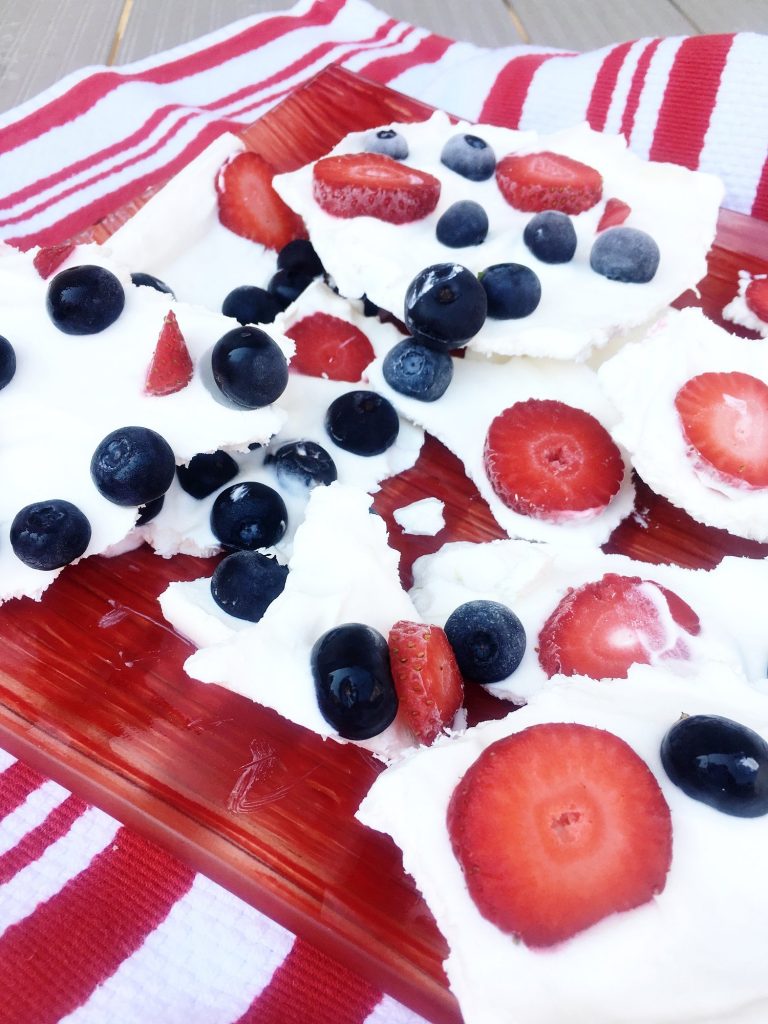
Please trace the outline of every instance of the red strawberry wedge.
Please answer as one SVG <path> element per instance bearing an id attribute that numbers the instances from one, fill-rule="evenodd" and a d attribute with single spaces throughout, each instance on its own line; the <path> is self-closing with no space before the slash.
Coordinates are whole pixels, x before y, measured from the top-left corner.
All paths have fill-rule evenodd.
<path id="1" fill-rule="evenodd" d="M 485 470 L 495 492 L 508 507 L 521 514 L 556 522 L 585 514 L 598 514 L 606 507 L 619 490 L 624 473 L 624 464 L 619 450 L 604 427 L 589 413 L 555 400 L 530 399 L 515 404 L 497 416 L 489 428 L 484 451 Z"/>
<path id="2" fill-rule="evenodd" d="M 661 659 L 690 657 L 690 653 L 685 637 L 699 634 L 700 624 L 696 612 L 674 593 L 653 582 L 614 574 L 606 574 L 599 580 L 588 583 L 567 593 L 544 624 L 538 638 L 538 655 L 540 664 L 549 678 L 556 674 L 589 676 L 594 679 L 625 678 L 632 663 L 648 664 Z"/>
<path id="3" fill-rule="evenodd" d="M 631 212 L 631 207 L 623 201 L 616 198 L 609 198 L 606 203 L 596 229 L 598 233 L 610 227 L 619 226 L 624 223 Z"/>
<path id="4" fill-rule="evenodd" d="M 544 151 L 522 155 L 509 155 L 500 160 L 496 169 L 497 184 L 507 202 L 518 210 L 529 212 L 540 212 L 546 210 L 557 210 L 571 215 L 580 213 L 596 205 L 602 197 L 603 182 L 600 173 L 594 168 L 561 154 Z"/>
<path id="5" fill-rule="evenodd" d="M 33 258 L 33 264 L 41 278 L 45 280 L 53 274 L 64 262 L 75 249 L 75 244 L 62 244 L 40 248 Z"/>
<path id="6" fill-rule="evenodd" d="M 745 301 L 748 308 L 759 318 L 764 321 L 768 322 L 768 278 L 765 277 L 751 280 L 745 291 Z"/>
<path id="7" fill-rule="evenodd" d="M 191 380 L 193 373 L 193 362 L 173 311 L 169 311 L 165 318 L 145 381 L 145 394 L 153 396 L 165 396 L 182 390 Z"/>
<path id="8" fill-rule="evenodd" d="M 670 812 L 658 783 L 646 764 L 624 740 L 609 732 L 580 724 L 550 723 L 533 726 L 490 745 L 471 766 L 454 791 L 446 818 L 454 853 L 462 869 L 469 892 L 480 913 L 505 932 L 518 936 L 528 947 L 545 948 L 563 942 L 611 914 L 627 911 L 645 904 L 664 889 L 672 855 L 672 829 Z"/>
<path id="9" fill-rule="evenodd" d="M 272 183 L 275 172 L 271 165 L 258 154 L 251 152 L 242 152 L 223 165 L 216 182 L 220 222 L 227 228 L 237 234 L 272 249 L 278 250 L 294 239 L 308 237 L 302 218 L 291 210 L 274 189 Z"/>
<path id="10" fill-rule="evenodd" d="M 445 727 L 450 726 L 463 701 L 463 681 L 451 647 L 444 631 L 436 626 L 402 620 L 393 625 L 388 638 L 391 669 L 399 703 L 399 712 L 420 742 L 429 746 Z"/>
<path id="11" fill-rule="evenodd" d="M 373 360 L 375 355 L 368 337 L 356 326 L 341 318 L 319 312 L 303 318 L 287 329 L 285 333 L 295 342 L 296 350 L 291 362 L 291 368 L 307 375 L 339 381 L 359 382 L 364 370 Z"/>
<path id="12" fill-rule="evenodd" d="M 440 195 L 441 185 L 438 179 L 427 173 L 408 166 L 388 156 L 372 153 L 360 153 L 323 158 L 315 164 L 313 172 L 313 195 L 319 206 L 329 214 L 342 218 L 368 216 L 394 224 L 408 223 L 422 219 L 435 209 Z"/>
<path id="13" fill-rule="evenodd" d="M 675 406 L 680 418 L 683 435 L 695 459 L 703 463 L 706 469 L 732 485 L 755 489 L 768 487 L 768 385 L 761 380 L 745 373 L 735 371 L 726 373 L 708 372 L 695 376 L 679 389 L 675 398 Z"/>

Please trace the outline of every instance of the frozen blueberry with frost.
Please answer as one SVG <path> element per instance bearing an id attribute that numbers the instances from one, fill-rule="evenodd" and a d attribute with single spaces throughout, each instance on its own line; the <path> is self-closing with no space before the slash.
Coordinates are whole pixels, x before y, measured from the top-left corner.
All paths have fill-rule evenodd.
<path id="1" fill-rule="evenodd" d="M 404 321 L 411 334 L 448 348 L 461 346 L 477 334 L 485 321 L 487 310 L 487 300 L 485 290 L 473 273 L 457 263 L 442 263 L 427 267 L 414 277 L 407 290 L 404 307 Z"/>
<path id="2" fill-rule="evenodd" d="M 320 276 L 324 273 L 324 267 L 311 242 L 306 239 L 293 239 L 280 250 L 277 256 L 277 270 L 292 270 L 301 272 L 313 278 Z"/>
<path id="3" fill-rule="evenodd" d="M 461 200 L 452 204 L 440 217 L 436 226 L 436 238 L 442 244 L 451 248 L 459 248 L 478 245 L 482 243 L 487 236 L 489 225 L 488 217 L 484 208 L 478 203 L 472 200 Z"/>
<path id="4" fill-rule="evenodd" d="M 599 234 L 593 244 L 590 256 L 590 264 L 593 270 L 611 280 L 627 283 L 649 283 L 655 275 L 660 261 L 660 252 L 657 244 L 653 238 L 645 232 L 635 228 L 623 226 L 617 226 L 606 230 Z"/>
<path id="5" fill-rule="evenodd" d="M 494 319 L 519 319 L 529 315 L 538 307 L 541 297 L 541 285 L 538 277 L 533 270 L 523 264 L 509 263 L 491 265 L 479 275 L 481 284 L 487 297 L 487 305 L 488 317 Z"/>
<path id="6" fill-rule="evenodd" d="M 394 129 L 387 128 L 369 131 L 364 138 L 364 147 L 366 151 L 385 155 L 397 160 L 406 160 L 409 155 L 409 148 L 406 139 Z"/>
<path id="7" fill-rule="evenodd" d="M 427 402 L 432 402 L 442 397 L 451 382 L 453 374 L 453 361 L 449 353 L 423 344 L 412 338 L 407 338 L 395 345 L 387 354 L 382 365 L 384 380 L 398 393 Z"/>
<path id="8" fill-rule="evenodd" d="M 543 262 L 550 264 L 559 264 L 568 262 L 573 259 L 577 245 L 577 236 L 572 220 L 567 214 L 554 210 L 548 210 L 537 214 L 527 223 L 523 234 L 524 242 L 533 255 Z"/>
<path id="9" fill-rule="evenodd" d="M 225 396 L 236 404 L 249 409 L 261 408 L 276 400 L 284 392 L 288 379 L 288 367 L 286 359 L 278 345 L 263 331 L 253 326 L 243 326 L 228 332 L 216 342 L 211 355 L 212 370 L 215 382 Z"/>
<path id="10" fill-rule="evenodd" d="M 177 467 L 176 472 L 180 485 L 184 491 L 200 501 L 234 478 L 239 470 L 238 464 L 230 454 L 224 451 L 217 451 L 212 453 L 201 453 L 194 455 L 187 465 Z"/>
<path id="11" fill-rule="evenodd" d="M 314 276 L 300 270 L 286 269 L 276 271 L 268 283 L 267 290 L 276 300 L 283 310 L 298 298 L 314 280 Z"/>
<path id="12" fill-rule="evenodd" d="M 312 489 L 317 486 L 329 485 L 336 480 L 338 475 L 336 466 L 332 457 L 320 444 L 310 440 L 299 440 L 284 444 L 275 452 L 267 456 L 264 462 L 273 464 L 279 484 L 287 490 L 299 493 Z"/>
<path id="13" fill-rule="evenodd" d="M 441 153 L 441 161 L 445 166 L 471 181 L 484 181 L 490 178 L 494 173 L 496 165 L 495 153 L 490 145 L 481 138 L 472 134 L 460 134 L 454 136 L 446 142 Z"/>
<path id="14" fill-rule="evenodd" d="M 275 558 L 255 550 L 240 550 L 227 555 L 216 567 L 211 580 L 211 594 L 216 604 L 231 616 L 251 622 L 258 622 L 268 607 L 283 591 L 288 574 L 288 567 L 279 563 Z"/>
<path id="15" fill-rule="evenodd" d="M 127 426 L 111 432 L 98 445 L 91 459 L 90 469 L 92 480 L 103 497 L 119 506 L 138 506 L 148 504 L 165 493 L 172 483 L 175 472 L 175 458 L 171 447 L 161 435 L 149 428 L 138 426 Z"/>
<path id="16" fill-rule="evenodd" d="M 283 309 L 282 303 L 273 295 L 265 289 L 257 286 L 243 285 L 235 288 L 227 294 L 222 304 L 222 313 L 237 320 L 241 325 L 252 324 L 263 324 L 272 323 L 276 317 Z"/>
<path id="17" fill-rule="evenodd" d="M 54 277 L 48 286 L 46 304 L 48 313 L 55 326 L 64 333 L 78 335 L 99 333 L 115 322 L 123 311 L 125 300 L 124 289 L 117 277 L 107 269 L 93 265 L 81 265 L 63 270 Z"/>
<path id="18" fill-rule="evenodd" d="M 91 537 L 91 527 L 88 519 L 78 507 L 66 500 L 52 499 L 31 504 L 20 510 L 13 519 L 10 529 L 10 540 L 13 551 L 24 564 L 38 570 L 53 570 L 71 563 L 85 552 Z"/>
<path id="19" fill-rule="evenodd" d="M 168 294 L 175 300 L 176 296 L 172 289 L 163 281 L 155 276 L 145 272 L 134 272 L 130 275 L 133 286 L 142 287 L 149 287 L 161 293 Z"/>
<path id="20" fill-rule="evenodd" d="M 494 683 L 506 678 L 516 670 L 526 650 L 526 637 L 524 628 L 518 617 L 505 605 L 491 600 L 474 600 L 457 607 L 447 620 L 444 629 L 457 660 L 462 675 L 465 679 L 484 684 Z"/>
<path id="21" fill-rule="evenodd" d="M 395 441 L 399 432 L 399 418 L 394 408 L 387 398 L 371 391 L 358 390 L 345 393 L 333 401 L 327 411 L 325 421 L 326 431 L 337 446 L 354 454 L 367 457 L 380 454 L 388 449 Z"/>
<path id="22" fill-rule="evenodd" d="M 285 533 L 288 518 L 285 504 L 279 493 L 265 484 L 254 481 L 246 481 L 232 485 L 221 492 L 214 501 L 210 516 L 211 529 L 219 541 L 226 547 L 248 550 L 269 547 L 277 543 Z"/>
<path id="23" fill-rule="evenodd" d="M 0 389 L 4 388 L 14 377 L 16 370 L 16 356 L 14 348 L 10 341 L 3 336 L 0 336 Z"/>

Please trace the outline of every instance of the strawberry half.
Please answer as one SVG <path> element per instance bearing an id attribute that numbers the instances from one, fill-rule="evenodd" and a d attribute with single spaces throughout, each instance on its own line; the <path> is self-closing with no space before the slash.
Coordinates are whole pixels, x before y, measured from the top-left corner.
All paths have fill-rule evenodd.
<path id="1" fill-rule="evenodd" d="M 556 522 L 586 513 L 597 514 L 605 508 L 618 491 L 624 474 L 624 464 L 619 450 L 604 427 L 589 413 L 555 400 L 530 399 L 515 404 L 497 416 L 490 426 L 484 447 L 484 466 L 494 491 L 505 504 L 518 513 Z"/>
<path id="2" fill-rule="evenodd" d="M 144 388 L 145 394 L 155 396 L 165 396 L 182 390 L 191 380 L 193 373 L 193 362 L 173 311 L 169 311 L 165 317 L 151 363 L 148 370 Z"/>
<path id="3" fill-rule="evenodd" d="M 313 172 L 313 194 L 318 205 L 328 213 L 341 218 L 368 216 L 394 224 L 409 223 L 423 218 L 435 209 L 440 195 L 441 185 L 439 180 L 430 174 L 408 166 L 390 157 L 374 153 L 359 153 L 323 158 L 315 164 Z"/>
<path id="4" fill-rule="evenodd" d="M 63 263 L 75 249 L 75 244 L 63 244 L 50 246 L 40 248 L 33 258 L 33 264 L 41 278 L 45 280 L 53 274 Z"/>
<path id="5" fill-rule="evenodd" d="M 571 215 L 580 213 L 593 207 L 602 197 L 603 180 L 599 172 L 594 168 L 559 153 L 544 151 L 522 155 L 509 155 L 500 160 L 496 169 L 497 184 L 506 201 L 516 209 L 527 212 L 540 212 L 546 210 L 557 210 Z"/>
<path id="6" fill-rule="evenodd" d="M 656 779 L 642 759 L 623 740 L 609 732 L 580 724 L 551 723 L 535 725 L 490 745 L 471 766 L 455 790 L 448 809 L 447 824 L 454 853 L 462 867 L 469 892 L 481 914 L 504 931 L 519 936 L 529 947 L 548 947 L 564 941 L 611 914 L 638 908 L 663 890 L 671 861 L 672 829 L 669 809 Z"/>
<path id="7" fill-rule="evenodd" d="M 272 182 L 275 172 L 271 165 L 258 154 L 251 152 L 242 152 L 223 165 L 217 177 L 216 184 L 220 222 L 227 228 L 237 234 L 272 249 L 280 250 L 289 242 L 298 238 L 307 238 L 307 232 L 303 220 L 282 200 L 273 187 Z"/>
<path id="8" fill-rule="evenodd" d="M 768 278 L 763 277 L 751 280 L 745 291 L 745 301 L 748 308 L 759 318 L 764 321 L 768 322 Z"/>
<path id="9" fill-rule="evenodd" d="M 596 230 L 598 233 L 610 227 L 619 226 L 624 223 L 631 212 L 631 207 L 623 201 L 615 198 L 609 198 L 606 203 L 605 207 L 598 223 Z"/>
<path id="10" fill-rule="evenodd" d="M 373 361 L 375 354 L 368 338 L 360 329 L 342 318 L 319 312 L 302 318 L 284 332 L 295 342 L 296 350 L 291 362 L 291 368 L 309 376 L 322 377 L 337 381 L 358 382 L 367 366 Z"/>
<path id="11" fill-rule="evenodd" d="M 463 701 L 463 681 L 454 654 L 444 631 L 436 626 L 402 620 L 394 624 L 389 635 L 390 665 L 399 703 L 399 714 L 403 716 L 416 737 L 423 744 L 431 744 L 444 728 L 450 726 Z"/>
<path id="12" fill-rule="evenodd" d="M 699 634 L 700 624 L 697 614 L 677 595 L 654 582 L 615 574 L 606 574 L 600 580 L 588 583 L 567 593 L 544 624 L 538 638 L 539 663 L 549 678 L 556 674 L 589 676 L 594 679 L 625 678 L 632 663 L 649 664 L 660 659 L 677 658 L 686 659 L 691 655 L 685 637 Z"/>
<path id="13" fill-rule="evenodd" d="M 708 469 L 730 484 L 754 489 L 768 487 L 768 386 L 762 380 L 741 372 L 735 371 L 726 373 L 708 372 L 695 376 L 679 389 L 675 398 L 675 406 L 679 416 L 685 440 Z"/>

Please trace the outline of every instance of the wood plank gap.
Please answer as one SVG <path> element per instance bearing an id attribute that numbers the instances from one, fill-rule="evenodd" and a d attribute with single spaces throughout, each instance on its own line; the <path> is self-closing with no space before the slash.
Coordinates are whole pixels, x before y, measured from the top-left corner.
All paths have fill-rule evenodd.
<path id="1" fill-rule="evenodd" d="M 119 51 L 134 5 L 134 0 L 124 0 L 115 33 L 106 62 L 107 66 L 113 66 L 116 62 Z"/>
<path id="2" fill-rule="evenodd" d="M 523 44 L 531 44 L 531 38 L 521 18 L 515 9 L 511 0 L 501 0 L 506 9 L 515 29 Z"/>
<path id="3" fill-rule="evenodd" d="M 669 3 L 691 26 L 697 35 L 703 34 L 703 30 L 686 11 L 682 9 L 677 0 L 668 0 Z"/>

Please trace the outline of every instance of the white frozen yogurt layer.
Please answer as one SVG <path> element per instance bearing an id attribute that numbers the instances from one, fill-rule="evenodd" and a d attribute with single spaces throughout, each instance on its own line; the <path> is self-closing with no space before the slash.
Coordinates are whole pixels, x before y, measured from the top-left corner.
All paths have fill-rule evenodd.
<path id="1" fill-rule="evenodd" d="M 437 498 L 428 497 L 394 510 L 393 517 L 405 534 L 419 536 L 434 536 L 445 527 L 444 508 L 444 503 Z"/>
<path id="2" fill-rule="evenodd" d="M 739 325 L 758 332 L 764 336 L 768 336 L 768 322 L 762 320 L 746 303 L 746 291 L 753 280 L 765 280 L 767 275 L 753 275 L 742 269 L 738 276 L 738 292 L 732 301 L 723 308 L 723 317 Z"/>

